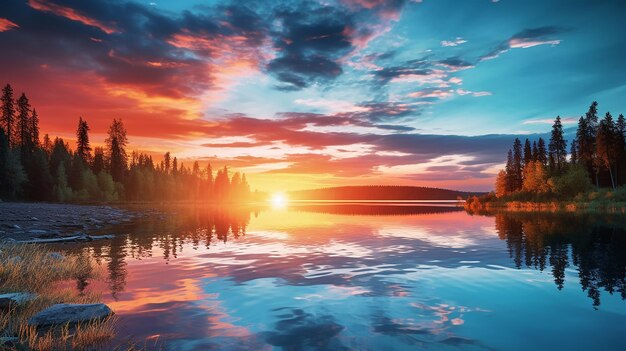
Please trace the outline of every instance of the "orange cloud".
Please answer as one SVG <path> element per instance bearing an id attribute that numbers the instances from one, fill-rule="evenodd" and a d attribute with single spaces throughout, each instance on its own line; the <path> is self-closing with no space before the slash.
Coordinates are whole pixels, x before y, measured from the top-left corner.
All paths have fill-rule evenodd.
<path id="1" fill-rule="evenodd" d="M 17 28 L 19 28 L 19 25 L 9 20 L 4 18 L 0 18 L 0 32 L 2 32 Z"/>
<path id="2" fill-rule="evenodd" d="M 29 0 L 28 3 L 32 8 L 40 11 L 49 12 L 59 16 L 65 17 L 72 20 L 80 22 L 86 25 L 95 27 L 108 34 L 111 34 L 117 32 L 116 28 L 82 14 L 71 8 L 48 2 L 41 0 Z"/>

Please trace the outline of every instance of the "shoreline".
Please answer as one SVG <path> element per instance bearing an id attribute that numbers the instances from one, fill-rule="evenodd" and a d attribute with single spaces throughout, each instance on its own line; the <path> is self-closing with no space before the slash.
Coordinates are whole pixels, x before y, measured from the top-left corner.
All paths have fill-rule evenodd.
<path id="1" fill-rule="evenodd" d="M 507 202 L 491 201 L 484 202 L 478 201 L 468 201 L 464 206 L 465 210 L 471 213 L 480 212 L 573 212 L 600 212 L 626 214 L 626 202 L 587 202 L 565 201 L 535 202 L 537 201 L 505 201 Z"/>
<path id="2" fill-rule="evenodd" d="M 150 214 L 150 212 L 132 210 L 110 205 L 90 205 L 18 202 L 0 202 L 0 240 L 14 240 L 19 241 L 39 239 L 48 239 L 69 237 L 79 235 L 86 235 L 103 230 L 114 229 L 116 225 L 120 225 Z"/>

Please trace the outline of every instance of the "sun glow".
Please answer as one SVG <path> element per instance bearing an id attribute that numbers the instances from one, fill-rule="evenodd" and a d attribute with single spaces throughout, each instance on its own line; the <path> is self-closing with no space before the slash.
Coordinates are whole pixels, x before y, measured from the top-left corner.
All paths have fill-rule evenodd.
<path id="1" fill-rule="evenodd" d="M 286 207 L 287 202 L 287 198 L 285 194 L 281 192 L 279 192 L 273 194 L 270 200 L 271 203 L 274 208 L 282 208 Z"/>

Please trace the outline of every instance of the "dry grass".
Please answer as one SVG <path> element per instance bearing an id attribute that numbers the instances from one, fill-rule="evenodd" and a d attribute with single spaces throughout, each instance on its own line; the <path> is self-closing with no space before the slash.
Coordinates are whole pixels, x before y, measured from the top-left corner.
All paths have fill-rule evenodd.
<path id="1" fill-rule="evenodd" d="M 57 303 L 95 303 L 101 299 L 98 295 L 91 293 L 81 293 L 74 289 L 61 287 L 68 281 L 84 281 L 100 277 L 101 267 L 86 254 L 58 254 L 45 247 L 36 245 L 26 245 L 6 244 L 0 246 L 0 293 L 27 292 L 36 294 L 36 299 L 0 312 L 0 336 L 18 336 L 20 345 L 19 350 L 75 350 L 96 349 L 107 343 L 115 334 L 114 326 L 115 318 L 75 325 L 65 325 L 39 330 L 27 324 L 28 319 L 41 310 Z"/>

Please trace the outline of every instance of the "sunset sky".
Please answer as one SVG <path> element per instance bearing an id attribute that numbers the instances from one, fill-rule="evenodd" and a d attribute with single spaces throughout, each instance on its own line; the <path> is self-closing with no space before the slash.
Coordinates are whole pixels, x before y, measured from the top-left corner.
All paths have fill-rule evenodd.
<path id="1" fill-rule="evenodd" d="M 42 133 L 73 139 L 79 116 L 89 121 L 93 143 L 101 143 L 112 118 L 123 118 L 132 148 L 158 156 L 169 150 L 189 167 L 194 160 L 219 166 L 226 164 L 247 173 L 253 188 L 272 191 L 337 185 L 382 184 L 422 185 L 469 190 L 489 190 L 515 136 L 537 138 L 532 134 L 548 132 L 553 119 L 560 114 L 568 130 L 594 99 L 600 103 L 600 112 L 626 113 L 626 1 L 403 0 L 233 1 L 168 0 L 140 1 L 104 0 L 3 0 L 0 6 L 0 84 L 12 83 L 17 95 L 26 92 L 40 116 Z"/>

